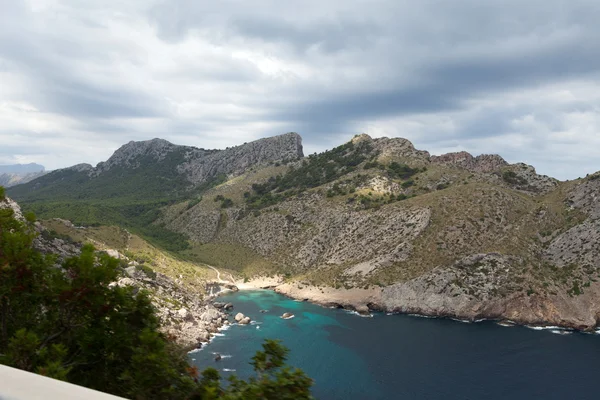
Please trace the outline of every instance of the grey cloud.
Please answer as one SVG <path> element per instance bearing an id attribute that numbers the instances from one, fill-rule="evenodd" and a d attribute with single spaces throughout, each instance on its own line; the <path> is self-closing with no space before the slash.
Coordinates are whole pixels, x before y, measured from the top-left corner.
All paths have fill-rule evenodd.
<path id="1" fill-rule="evenodd" d="M 25 3 L 10 1 L 0 22 L 0 73 L 19 76 L 28 90 L 16 95 L 0 93 L 0 101 L 29 103 L 46 113 L 71 119 L 69 135 L 96 133 L 111 142 L 159 136 L 189 140 L 202 147 L 201 141 L 226 145 L 236 142 L 235 134 L 245 139 L 296 130 L 304 136 L 306 148 L 323 149 L 369 125 L 416 120 L 425 121 L 409 133 L 417 144 L 439 148 L 453 146 L 485 152 L 505 151 L 504 157 L 536 160 L 543 169 L 552 170 L 560 143 L 569 143 L 570 149 L 589 149 L 596 138 L 579 134 L 550 138 L 549 133 L 580 129 L 566 116 L 574 112 L 598 114 L 600 98 L 587 93 L 585 98 L 555 99 L 543 97 L 560 86 L 568 90 L 574 82 L 600 87 L 599 2 L 590 0 L 466 1 L 457 2 L 382 0 L 373 1 L 307 0 L 301 3 L 260 0 L 251 3 L 229 0 L 210 2 L 190 0 L 148 1 L 111 2 L 95 5 L 93 10 L 82 9 L 83 2 L 65 0 L 59 9 L 31 13 Z M 508 135 L 521 137 L 523 143 L 535 143 L 535 149 L 488 145 Z M 594 153 L 586 152 L 580 167 L 564 164 L 571 177 L 593 164 Z M 600 123 L 591 118 L 577 122 L 588 132 L 600 132 Z M 452 129 L 440 129 L 426 124 L 444 118 L 451 122 Z M 136 71 L 147 72 L 147 84 L 136 84 Z M 537 123 L 531 126 L 517 122 L 530 114 Z M 136 25 L 128 31 L 120 22 L 124 17 Z M 64 25 L 49 23 L 64 11 Z M 540 99 L 515 96 L 519 93 L 539 93 Z M 391 134 L 404 135 L 390 126 Z M 155 32 L 144 31 L 148 23 Z M 133 68 L 118 69 L 119 63 Z"/>

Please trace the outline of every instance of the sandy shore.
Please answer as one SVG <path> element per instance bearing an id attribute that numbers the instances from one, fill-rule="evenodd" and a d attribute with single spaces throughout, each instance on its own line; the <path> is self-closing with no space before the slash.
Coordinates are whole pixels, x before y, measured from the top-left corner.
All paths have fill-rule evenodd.
<path id="1" fill-rule="evenodd" d="M 239 290 L 271 289 L 276 292 L 297 300 L 309 301 L 327 307 L 338 306 L 349 309 L 355 310 L 362 313 L 368 313 L 370 309 L 377 308 L 381 301 L 381 288 L 376 288 L 364 289 L 360 288 L 342 289 L 338 289 L 330 287 L 321 287 L 309 286 L 296 282 L 284 283 L 283 275 L 274 277 L 257 277 L 245 282 L 241 281 L 234 282 Z"/>
<path id="2" fill-rule="evenodd" d="M 242 280 L 236 281 L 235 284 L 239 290 L 271 289 L 272 289 L 282 284 L 284 280 L 283 276 L 276 276 L 274 277 L 256 277 L 249 280 L 245 282 Z"/>
<path id="3" fill-rule="evenodd" d="M 298 300 L 303 300 L 329 307 L 341 307 L 355 310 L 361 313 L 369 313 L 370 309 L 378 308 L 381 303 L 381 289 L 375 287 L 367 289 L 358 288 L 344 289 L 338 289 L 330 287 L 321 287 L 307 286 L 296 282 L 280 284 L 274 288 L 276 292 Z"/>

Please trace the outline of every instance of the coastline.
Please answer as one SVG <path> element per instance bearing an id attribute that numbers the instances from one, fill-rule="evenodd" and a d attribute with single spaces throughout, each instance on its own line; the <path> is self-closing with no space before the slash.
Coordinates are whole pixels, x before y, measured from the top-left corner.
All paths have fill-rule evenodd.
<path id="1" fill-rule="evenodd" d="M 258 277 L 247 281 L 235 283 L 239 290 L 248 290 L 267 289 L 299 301 L 307 301 L 324 307 L 344 309 L 354 311 L 363 316 L 370 315 L 371 312 L 383 312 L 387 314 L 401 314 L 432 318 L 446 318 L 462 322 L 492 321 L 504 325 L 517 325 L 536 330 L 576 331 L 586 333 L 597 333 L 600 329 L 600 324 L 594 319 L 584 319 L 579 315 L 564 317 L 559 310 L 556 299 L 552 299 L 529 296 L 524 298 L 515 297 L 501 300 L 491 299 L 487 302 L 475 305 L 471 302 L 458 303 L 462 308 L 451 308 L 448 301 L 441 303 L 443 307 L 435 309 L 431 305 L 399 304 L 396 298 L 391 301 L 386 297 L 385 288 L 373 287 L 368 289 L 358 288 L 342 289 L 304 285 L 298 282 L 284 282 L 283 277 Z M 419 299 L 414 297 L 412 303 Z"/>

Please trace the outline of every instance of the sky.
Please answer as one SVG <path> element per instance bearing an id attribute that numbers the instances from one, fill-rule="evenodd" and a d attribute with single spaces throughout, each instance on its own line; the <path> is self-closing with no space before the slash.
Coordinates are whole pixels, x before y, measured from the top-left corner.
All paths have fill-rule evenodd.
<path id="1" fill-rule="evenodd" d="M 600 170 L 600 1 L 594 0 L 456 0 L 452 1 L 356 0 L 216 0 L 0 0 L 0 164 L 38 162 L 50 170 L 85 162 L 93 165 L 108 158 L 119 146 L 130 141 L 163 138 L 175 143 L 207 148 L 222 148 L 291 131 L 301 133 L 306 154 L 334 147 L 363 132 L 375 137 L 405 137 L 417 147 L 435 154 L 466 150 L 475 155 L 494 152 L 510 162 L 524 162 L 535 166 L 539 173 L 570 180 Z"/>

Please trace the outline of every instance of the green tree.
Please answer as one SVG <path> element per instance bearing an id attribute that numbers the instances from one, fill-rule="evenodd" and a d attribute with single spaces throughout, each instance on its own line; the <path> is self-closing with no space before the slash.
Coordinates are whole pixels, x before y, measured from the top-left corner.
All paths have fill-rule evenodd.
<path id="1" fill-rule="evenodd" d="M 12 209 L 1 209 L 0 214 L 0 363 L 117 395 L 135 399 L 310 399 L 309 391 L 312 381 L 302 372 L 285 366 L 287 351 L 278 342 L 266 341 L 263 352 L 258 352 L 252 361 L 258 376 L 246 382 L 233 377 L 227 388 L 221 387 L 218 372 L 210 369 L 203 372 L 200 380 L 197 371 L 189 366 L 184 351 L 158 332 L 159 324 L 148 294 L 143 291 L 136 292 L 134 288 L 114 285 L 121 273 L 119 261 L 95 250 L 90 244 L 83 247 L 79 256 L 70 258 L 58 265 L 56 257 L 43 255 L 32 247 L 36 234 L 32 214 L 23 222 L 16 220 Z"/>
<path id="2" fill-rule="evenodd" d="M 310 391 L 313 381 L 301 370 L 287 366 L 286 361 L 289 350 L 276 340 L 265 340 L 262 346 L 263 350 L 256 353 L 251 362 L 256 375 L 245 381 L 232 376 L 228 387 L 224 388 L 220 385 L 220 375 L 215 369 L 209 368 L 202 373 L 201 383 L 197 398 L 204 400 L 222 399 L 231 400 L 297 400 L 312 399 Z"/>

